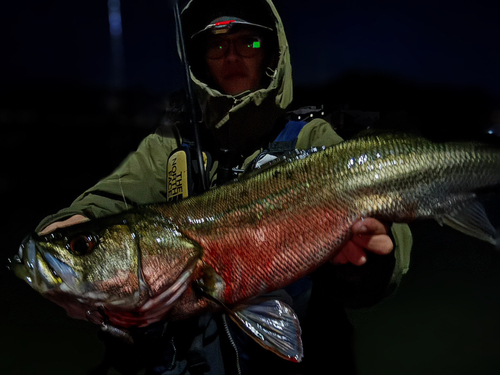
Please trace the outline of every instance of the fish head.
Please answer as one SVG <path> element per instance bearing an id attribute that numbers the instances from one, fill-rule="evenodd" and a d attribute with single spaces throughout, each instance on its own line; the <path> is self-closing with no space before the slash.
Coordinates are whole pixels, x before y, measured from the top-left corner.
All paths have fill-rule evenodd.
<path id="1" fill-rule="evenodd" d="M 87 313 L 99 306 L 114 304 L 123 306 L 136 304 L 140 298 L 140 289 L 138 285 L 138 250 L 134 235 L 125 221 L 102 227 L 91 222 L 57 230 L 43 237 L 33 233 L 24 239 L 17 255 L 11 265 L 13 272 L 41 294 L 65 308 L 71 317 L 84 318 Z"/>
<path id="2" fill-rule="evenodd" d="M 16 256 L 10 262 L 10 267 L 16 275 L 45 297 L 63 307 L 71 317 L 90 321 L 99 324 L 109 323 L 117 326 L 146 325 L 160 318 L 186 289 L 189 284 L 190 278 L 198 265 L 199 255 L 199 248 L 185 239 L 167 222 L 160 223 L 152 219 L 132 217 L 124 219 L 120 217 L 113 220 L 95 220 L 61 229 L 44 236 L 32 234 L 23 241 Z"/>

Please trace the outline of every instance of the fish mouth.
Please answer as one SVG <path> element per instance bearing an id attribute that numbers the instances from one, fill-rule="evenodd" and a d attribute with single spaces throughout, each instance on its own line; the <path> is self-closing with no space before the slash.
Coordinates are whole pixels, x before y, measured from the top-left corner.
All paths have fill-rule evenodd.
<path id="1" fill-rule="evenodd" d="M 68 265 L 50 254 L 38 245 L 35 239 L 36 235 L 29 235 L 23 241 L 20 246 L 17 254 L 11 260 L 10 258 L 8 267 L 14 272 L 16 276 L 24 280 L 33 288 L 41 293 L 47 292 L 56 288 L 67 289 L 73 289 L 77 275 L 73 269 Z"/>
<path id="2" fill-rule="evenodd" d="M 105 325 L 108 320 L 107 311 L 104 306 L 108 296 L 94 291 L 87 291 L 84 285 L 79 285 L 80 275 L 72 267 L 48 252 L 38 242 L 40 238 L 36 233 L 27 236 L 22 242 L 16 255 L 8 259 L 8 268 L 19 278 L 25 281 L 35 290 L 56 304 L 64 308 L 69 316 L 73 318 L 87 320 L 95 324 Z M 114 301 L 119 304 L 131 303 L 127 300 Z"/>

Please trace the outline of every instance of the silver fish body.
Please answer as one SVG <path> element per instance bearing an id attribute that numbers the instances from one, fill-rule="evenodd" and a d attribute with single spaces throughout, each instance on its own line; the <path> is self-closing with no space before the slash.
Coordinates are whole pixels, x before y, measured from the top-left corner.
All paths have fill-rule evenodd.
<path id="1" fill-rule="evenodd" d="M 178 203 L 141 207 L 126 213 L 78 225 L 44 237 L 34 236 L 22 246 L 19 262 L 15 262 L 14 271 L 34 288 L 64 307 L 70 315 L 124 328 L 134 325 L 146 325 L 162 319 L 180 319 L 209 310 L 241 311 L 242 304 L 249 306 L 254 298 L 285 286 L 310 273 L 332 258 L 349 238 L 351 225 L 362 217 L 374 217 L 387 221 L 408 223 L 415 219 L 432 218 L 479 238 L 495 244 L 495 231 L 487 219 L 483 208 L 476 200 L 476 191 L 500 185 L 500 150 L 478 143 L 433 143 L 418 137 L 387 134 L 356 139 L 317 152 L 295 153 L 248 177 Z M 291 311 L 287 323 L 296 336 L 300 331 Z M 273 305 L 274 316 L 287 309 L 280 305 Z M 289 358 L 301 357 L 284 350 Z M 242 316 L 234 318 L 246 324 Z"/>

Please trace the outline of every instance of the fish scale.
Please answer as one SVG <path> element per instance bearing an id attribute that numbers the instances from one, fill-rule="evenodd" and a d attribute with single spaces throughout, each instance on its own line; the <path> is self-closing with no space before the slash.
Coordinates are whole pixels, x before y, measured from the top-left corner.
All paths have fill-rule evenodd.
<path id="1" fill-rule="evenodd" d="M 359 218 L 369 216 L 381 217 L 387 220 L 408 222 L 418 215 L 415 199 L 433 199 L 435 192 L 422 193 L 422 189 L 434 184 L 434 189 L 448 185 L 451 192 L 457 177 L 461 177 L 460 189 L 498 183 L 500 167 L 498 152 L 481 145 L 449 144 L 435 144 L 421 138 L 401 138 L 397 136 L 365 138 L 312 154 L 303 160 L 286 159 L 261 174 L 192 199 L 185 205 L 181 202 L 172 216 L 183 233 L 201 244 L 204 249 L 204 261 L 220 273 L 228 286 L 224 293 L 224 303 L 232 304 L 284 286 L 317 268 L 329 259 L 349 236 L 349 228 Z M 196 209 L 199 215 L 195 221 L 204 223 L 189 227 L 182 218 L 182 212 L 190 212 L 190 218 Z M 478 167 L 483 171 L 477 179 L 459 175 L 472 172 Z M 265 259 L 282 261 L 269 263 L 263 263 Z M 469 163 L 461 169 L 460 164 Z M 443 195 L 447 191 L 437 191 Z"/>
<path id="2" fill-rule="evenodd" d="M 290 284 L 315 270 L 335 256 L 350 237 L 352 224 L 362 217 L 373 217 L 390 222 L 409 222 L 415 219 L 433 218 L 467 234 L 495 244 L 495 231 L 475 197 L 476 192 L 484 188 L 497 188 L 500 183 L 500 151 L 496 148 L 475 143 L 433 143 L 416 136 L 385 134 L 354 139 L 323 150 L 288 155 L 239 180 L 176 203 L 139 207 L 121 214 L 61 229 L 46 237 L 30 236 L 22 245 L 12 267 L 16 274 L 45 296 L 65 308 L 70 316 L 127 330 L 130 326 L 145 326 L 162 319 L 175 320 L 210 311 L 226 309 L 241 326 L 259 331 L 267 323 L 285 326 L 287 334 L 272 337 L 272 327 L 254 335 L 262 345 L 280 353 L 285 358 L 297 360 L 301 357 L 300 329 L 293 311 L 279 302 L 266 302 L 261 309 L 252 309 L 251 304 L 254 298 Z M 74 239 L 90 241 L 82 249 L 91 248 L 86 254 L 76 254 L 69 250 Z M 263 338 L 270 335 L 274 344 L 263 344 Z M 293 338 L 280 345 L 283 336 Z"/>

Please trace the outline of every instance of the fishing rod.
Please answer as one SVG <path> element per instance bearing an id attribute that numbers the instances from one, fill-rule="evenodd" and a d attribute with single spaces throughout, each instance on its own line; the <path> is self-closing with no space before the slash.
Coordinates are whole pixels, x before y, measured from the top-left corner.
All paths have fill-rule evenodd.
<path id="1" fill-rule="evenodd" d="M 194 133 L 194 140 L 196 153 L 196 157 L 199 170 L 199 176 L 201 183 L 202 191 L 204 192 L 208 190 L 206 174 L 200 141 L 199 130 L 199 124 L 197 120 L 195 103 L 190 75 L 190 70 L 188 62 L 181 18 L 179 7 L 179 0 L 174 3 L 174 13 L 177 35 L 181 58 L 183 64 L 186 82 L 190 120 Z"/>

